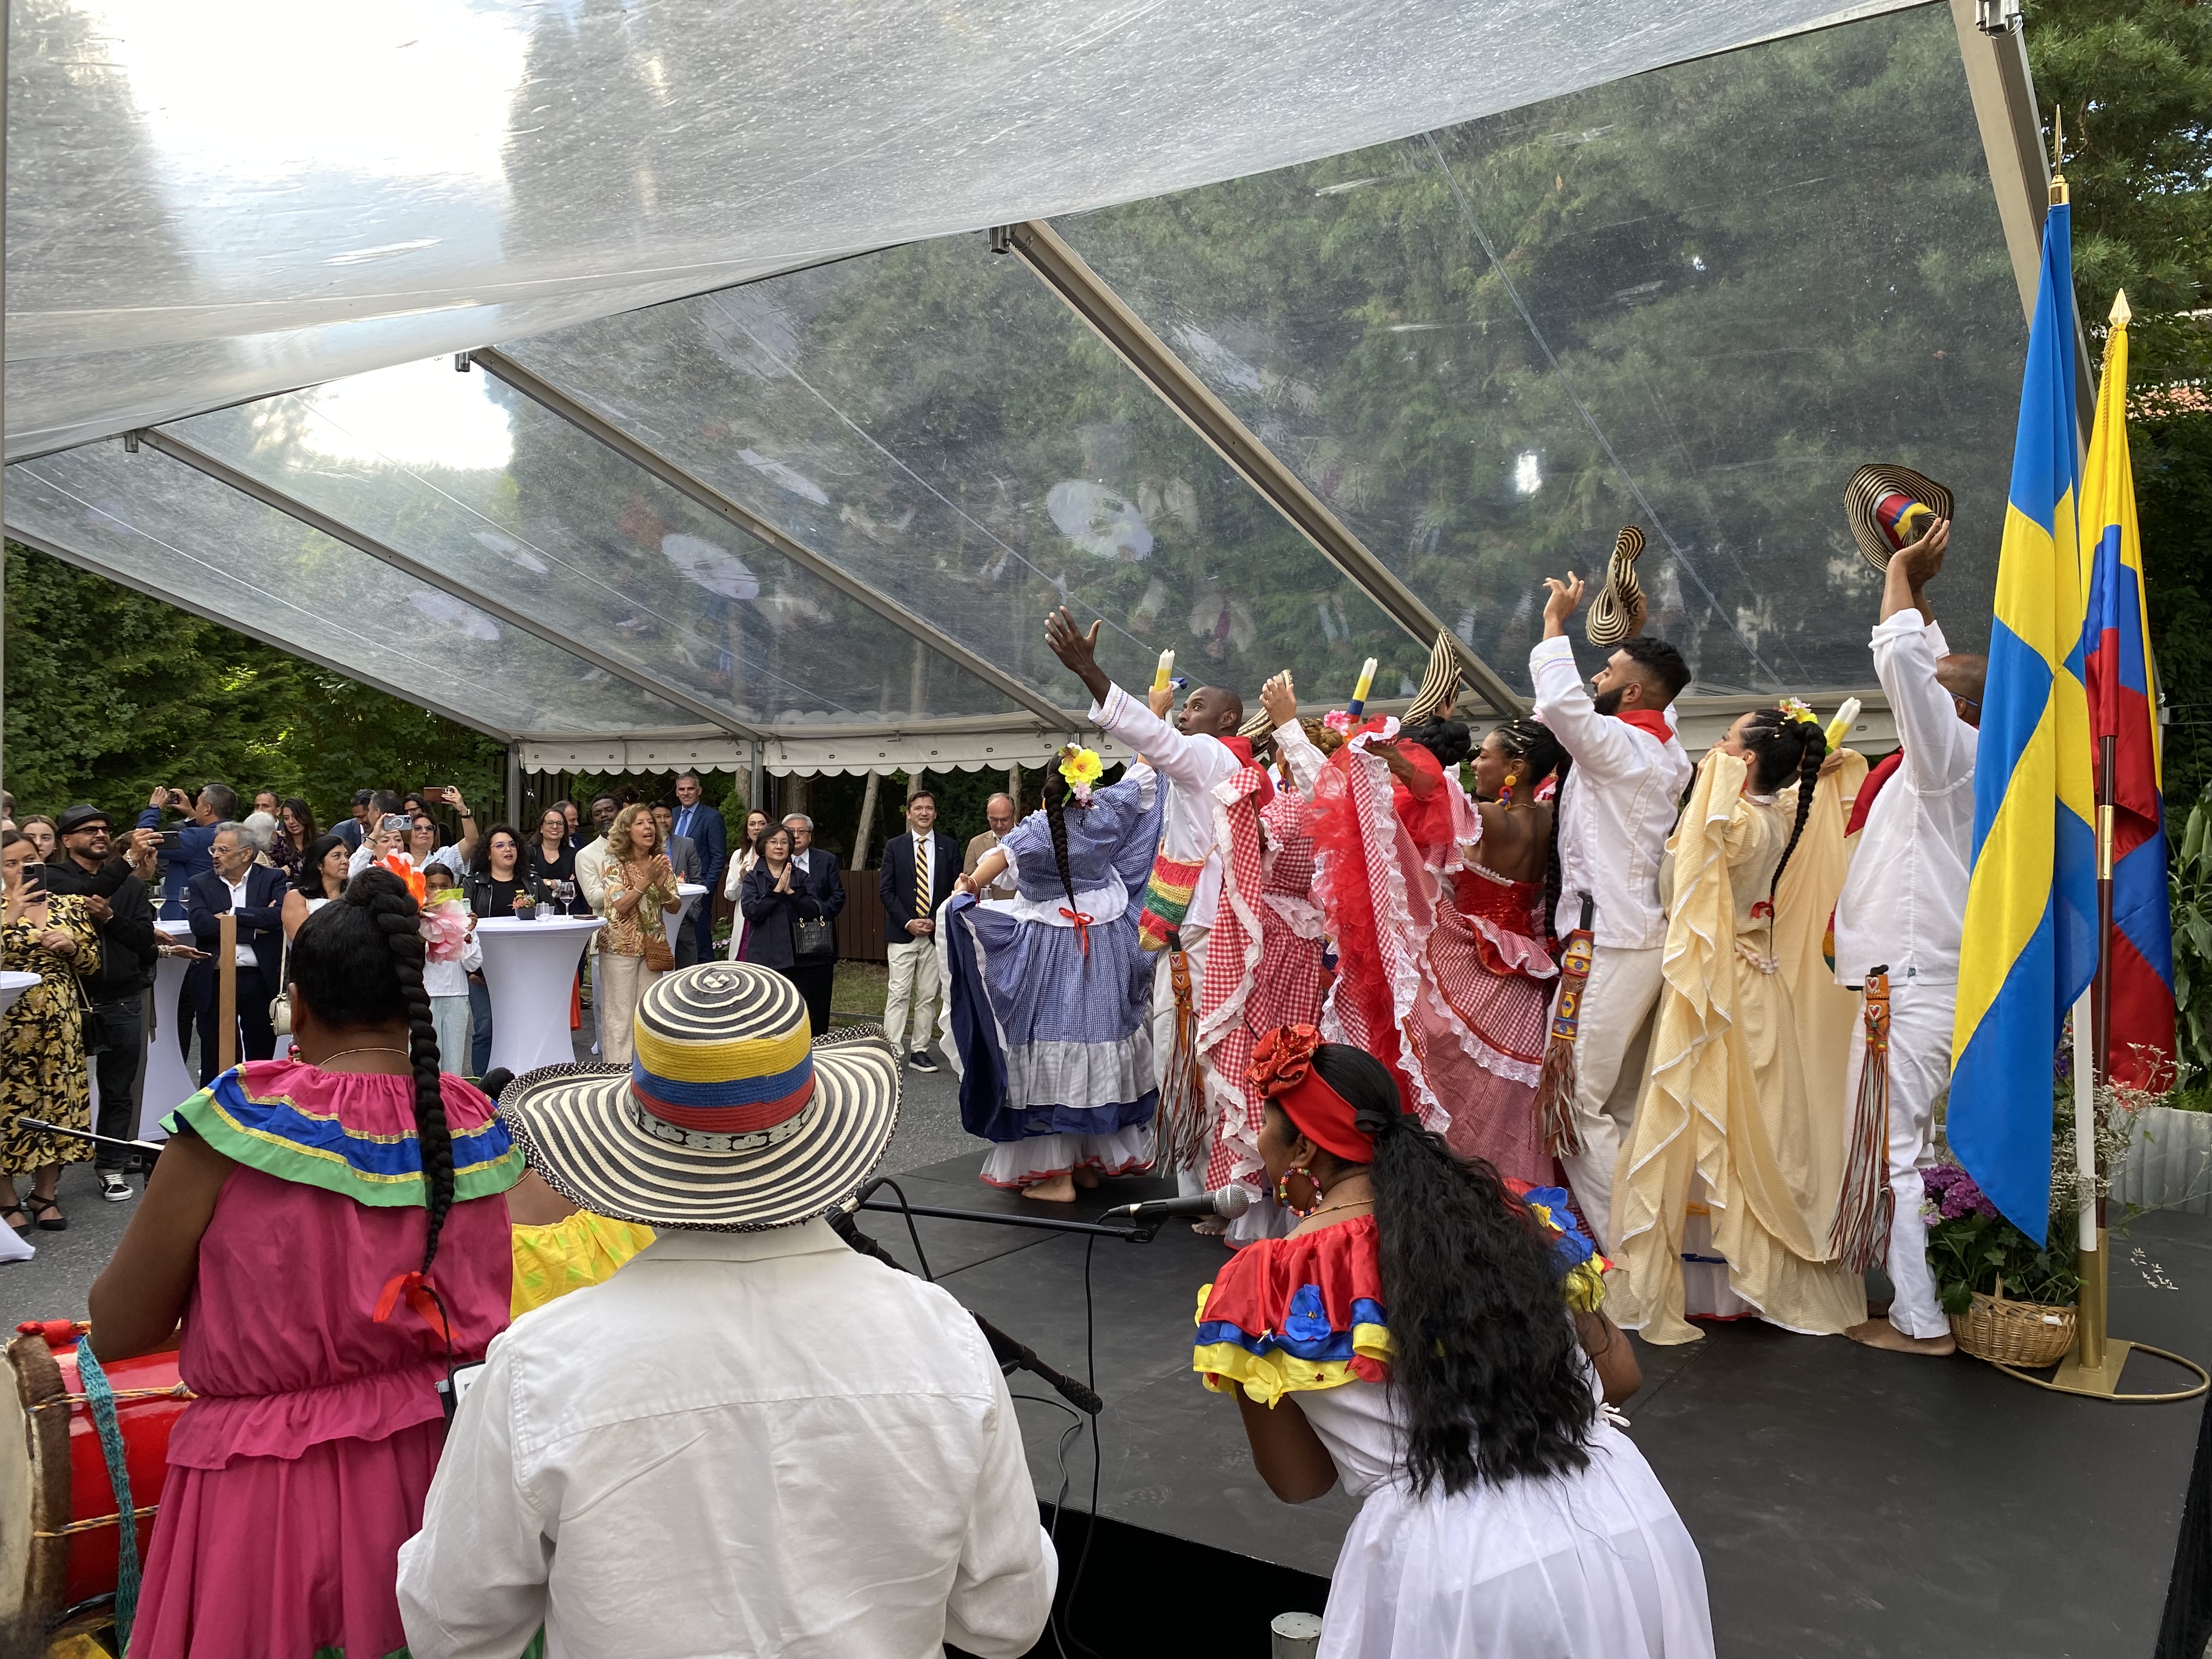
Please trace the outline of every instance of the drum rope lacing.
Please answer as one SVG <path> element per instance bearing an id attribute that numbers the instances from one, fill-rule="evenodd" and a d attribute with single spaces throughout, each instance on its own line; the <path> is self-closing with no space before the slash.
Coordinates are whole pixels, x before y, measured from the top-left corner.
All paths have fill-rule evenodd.
<path id="1" fill-rule="evenodd" d="M 115 1609 L 115 1629 L 119 1649 L 127 1650 L 141 1586 L 141 1567 L 137 1534 L 137 1510 L 132 1503 L 125 1452 L 115 1403 L 115 1395 L 87 1337 L 77 1343 L 76 1358 L 88 1407 L 99 1437 L 117 1508 L 118 1558 Z"/>

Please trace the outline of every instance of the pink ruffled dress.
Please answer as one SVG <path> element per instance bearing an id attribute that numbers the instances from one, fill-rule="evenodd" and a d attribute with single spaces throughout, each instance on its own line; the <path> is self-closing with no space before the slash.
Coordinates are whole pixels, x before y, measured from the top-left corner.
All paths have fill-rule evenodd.
<path id="1" fill-rule="evenodd" d="M 288 1060 L 234 1067 L 172 1116 L 236 1162 L 199 1245 L 196 1283 L 184 1317 L 179 1371 L 197 1397 L 177 1423 L 130 1651 L 137 1659 L 381 1659 L 406 1649 L 394 1593 L 398 1547 L 416 1530 L 445 1431 L 439 1383 L 448 1366 L 448 1345 L 407 1293 L 406 1277 L 420 1267 L 428 1225 L 410 1078 L 326 1073 Z M 446 1076 L 442 1097 L 453 1144 L 457 1188 L 429 1282 L 452 1324 L 451 1363 L 477 1360 L 508 1320 L 513 1255 L 504 1194 L 523 1168 L 489 1099 L 458 1077 Z"/>

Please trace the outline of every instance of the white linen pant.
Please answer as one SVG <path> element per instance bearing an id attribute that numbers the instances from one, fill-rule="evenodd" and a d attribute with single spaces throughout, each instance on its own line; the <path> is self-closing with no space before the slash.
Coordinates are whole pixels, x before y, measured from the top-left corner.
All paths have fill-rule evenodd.
<path id="1" fill-rule="evenodd" d="M 1163 1101 L 1168 1093 L 1168 1067 L 1175 1048 L 1176 1014 L 1170 953 L 1165 950 L 1158 951 L 1152 1015 L 1153 1049 L 1159 1068 Z M 1203 984 L 1210 928 L 1185 927 L 1180 934 L 1188 970 L 1194 1012 Z M 1203 1182 L 1206 1153 L 1203 1152 L 1196 1167 L 1176 1171 L 1180 1195 L 1191 1195 L 1205 1190 Z M 1201 1082 L 1208 1066 L 1204 1054 L 1200 1055 Z"/>
<path id="2" fill-rule="evenodd" d="M 1626 949 L 1598 945 L 1593 951 L 1592 967 L 1582 996 L 1575 1048 L 1577 1076 L 1574 1112 L 1583 1150 L 1563 1160 L 1571 1191 L 1603 1250 L 1610 1254 L 1616 1242 L 1611 1228 L 1611 1200 L 1620 1148 L 1632 1126 L 1647 1065 L 1650 1018 L 1662 982 L 1663 947 Z"/>
<path id="3" fill-rule="evenodd" d="M 644 990 L 659 975 L 647 968 L 643 955 L 631 956 L 603 951 L 595 955 L 594 1006 L 600 1012 L 601 1064 L 629 1066 L 634 1057 L 634 1016 Z"/>
<path id="4" fill-rule="evenodd" d="M 430 999 L 432 1021 L 440 1053 L 441 1071 L 465 1076 L 469 1066 L 471 1012 L 469 997 L 465 994 L 456 996 L 434 996 Z"/>
<path id="5" fill-rule="evenodd" d="M 1933 1103 L 1948 1088 L 1950 1079 L 1956 984 L 1908 981 L 1893 983 L 1890 989 L 1888 1176 L 1893 1206 L 1884 1267 L 1895 1291 L 1888 1317 L 1894 1328 L 1910 1338 L 1931 1338 L 1949 1334 L 1950 1326 L 1940 1306 L 1925 1253 L 1927 1225 L 1920 1212 L 1924 1195 L 1923 1173 L 1934 1163 L 1932 1127 Z M 1863 1035 L 1853 1048 L 1844 1100 L 1856 1108 L 1865 1054 Z"/>
<path id="6" fill-rule="evenodd" d="M 884 1030 L 893 1048 L 902 1055 L 927 1048 L 937 1023 L 936 1012 L 941 984 L 935 938 L 909 936 L 907 941 L 887 945 L 888 988 Z M 907 1039 L 909 1029 L 914 1036 L 910 1050 Z"/>

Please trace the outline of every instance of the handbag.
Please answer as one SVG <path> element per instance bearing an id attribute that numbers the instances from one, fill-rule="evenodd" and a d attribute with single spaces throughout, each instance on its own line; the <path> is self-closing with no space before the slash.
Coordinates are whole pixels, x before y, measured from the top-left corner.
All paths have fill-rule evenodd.
<path id="1" fill-rule="evenodd" d="M 675 965 L 673 949 L 666 938 L 664 923 L 662 929 L 644 935 L 643 963 L 647 970 L 655 973 L 665 973 L 672 970 Z"/>
<path id="2" fill-rule="evenodd" d="M 817 916 L 795 919 L 793 924 L 793 944 L 794 957 L 801 961 L 818 960 L 834 956 L 836 945 L 833 925 L 828 917 Z"/>
<path id="3" fill-rule="evenodd" d="M 277 1036 L 289 1036 L 292 1030 L 291 1006 L 289 997 L 289 958 L 290 942 L 289 939 L 285 941 L 280 958 L 280 991 L 269 1005 L 269 1018 L 272 1032 Z"/>

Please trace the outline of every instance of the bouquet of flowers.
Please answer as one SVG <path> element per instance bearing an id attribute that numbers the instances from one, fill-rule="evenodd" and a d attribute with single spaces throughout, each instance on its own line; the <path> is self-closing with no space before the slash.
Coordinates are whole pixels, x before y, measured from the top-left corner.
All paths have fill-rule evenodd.
<path id="1" fill-rule="evenodd" d="M 1947 1160 L 1925 1173 L 1923 1212 L 1928 1220 L 1927 1257 L 1946 1313 L 1966 1314 L 1974 1292 L 2002 1294 L 2008 1299 L 2065 1306 L 2075 1302 L 2079 1284 L 2072 1228 L 2054 1224 L 2045 1241 L 2033 1240 L 2002 1216 L 1963 1167 Z"/>

